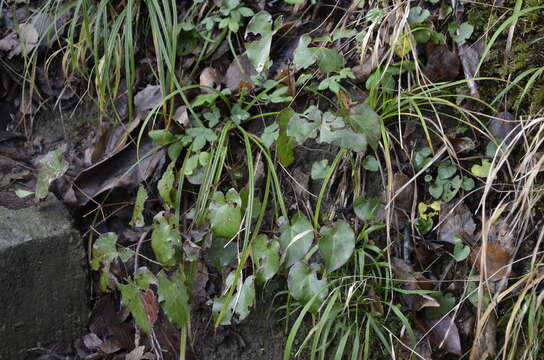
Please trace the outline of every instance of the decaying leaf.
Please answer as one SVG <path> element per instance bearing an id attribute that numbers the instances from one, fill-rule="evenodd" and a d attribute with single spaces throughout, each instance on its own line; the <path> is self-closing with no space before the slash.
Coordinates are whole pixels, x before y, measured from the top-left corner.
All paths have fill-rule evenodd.
<path id="1" fill-rule="evenodd" d="M 476 227 L 476 225 L 473 219 L 472 214 L 468 208 L 463 202 L 458 205 L 445 203 L 440 213 L 439 241 L 454 244 L 456 243 L 455 237 L 456 235 L 466 239 L 471 240 L 474 234 Z"/>
<path id="2" fill-rule="evenodd" d="M 418 325 L 426 332 L 428 332 L 428 336 L 432 344 L 434 344 L 439 349 L 458 356 L 462 355 L 462 351 L 458 329 L 453 319 L 449 314 L 439 319 L 418 318 Z"/>
<path id="3" fill-rule="evenodd" d="M 62 146 L 48 153 L 38 162 L 39 166 L 35 194 L 36 200 L 40 200 L 46 197 L 48 193 L 50 184 L 65 173 L 68 168 L 68 162 L 61 158 L 66 150 L 66 144 L 63 144 Z"/>
<path id="4" fill-rule="evenodd" d="M 478 77 L 480 75 L 477 71 L 481 56 L 482 56 L 485 45 L 483 37 L 471 45 L 463 44 L 459 45 L 459 55 L 464 72 L 468 87 L 469 87 L 471 96 L 475 97 L 479 97 L 478 89 L 476 83 L 473 79 Z"/>
<path id="5" fill-rule="evenodd" d="M 134 103 L 135 107 L 138 112 L 142 112 L 151 109 L 161 102 L 163 97 L 160 85 L 147 85 L 144 89 L 137 93 L 134 98 Z"/>
<path id="6" fill-rule="evenodd" d="M 452 81 L 456 79 L 459 74 L 460 61 L 458 55 L 448 49 L 447 45 L 441 44 L 436 44 L 432 41 L 427 42 L 426 50 L 427 62 L 424 71 L 425 75 L 433 82 L 448 81 Z"/>
<path id="7" fill-rule="evenodd" d="M 139 147 L 132 143 L 126 145 L 119 151 L 92 166 L 81 171 L 75 179 L 73 183 L 73 187 L 75 198 L 71 200 L 68 193 L 64 201 L 70 203 L 74 200 L 79 206 L 83 206 L 96 196 L 106 191 L 117 187 L 134 188 L 151 175 L 159 165 L 164 162 L 165 154 L 164 150 L 160 150 L 154 151 L 154 142 L 148 137 L 142 139 Z"/>
<path id="8" fill-rule="evenodd" d="M 210 66 L 203 69 L 200 75 L 199 80 L 200 85 L 201 85 L 214 88 L 220 83 L 218 75 L 216 69 Z M 214 92 L 210 89 L 202 88 L 202 91 L 206 93 L 212 93 Z"/>
<path id="9" fill-rule="evenodd" d="M 430 281 L 420 274 L 415 272 L 413 268 L 401 259 L 397 258 L 392 258 L 391 261 L 393 271 L 395 275 L 400 281 L 403 289 L 409 291 L 409 293 L 403 293 L 402 298 L 406 306 L 412 311 L 418 311 L 424 308 L 431 307 L 438 307 L 441 305 L 432 297 L 423 293 L 414 293 L 414 291 L 423 290 L 433 284 Z"/>
<path id="10" fill-rule="evenodd" d="M 227 87 L 233 91 L 237 91 L 242 87 L 247 87 L 251 89 L 255 86 L 251 78 L 251 77 L 257 74 L 257 72 L 251 63 L 247 55 L 243 54 L 234 59 L 229 66 L 226 73 L 224 80 Z"/>
<path id="11" fill-rule="evenodd" d="M 497 317 L 493 312 L 488 318 L 483 333 L 476 337 L 474 345 L 472 350 L 471 357 L 479 360 L 483 360 L 494 359 L 497 352 L 497 341 L 496 337 L 497 323 Z M 472 354 L 475 354 L 474 358 Z"/>

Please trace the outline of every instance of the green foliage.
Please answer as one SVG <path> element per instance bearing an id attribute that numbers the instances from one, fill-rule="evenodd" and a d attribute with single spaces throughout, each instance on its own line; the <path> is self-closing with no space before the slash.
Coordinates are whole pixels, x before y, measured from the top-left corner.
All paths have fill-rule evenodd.
<path id="1" fill-rule="evenodd" d="M 270 14 L 264 11 L 261 11 L 254 16 L 250 21 L 246 29 L 246 36 L 251 33 L 260 35 L 260 39 L 250 43 L 246 43 L 247 54 L 256 71 L 259 73 L 265 69 L 265 67 L 269 61 L 269 56 L 272 40 L 273 33 L 272 28 L 272 18 Z"/>
<path id="2" fill-rule="evenodd" d="M 298 261 L 305 257 L 310 249 L 314 238 L 314 230 L 310 222 L 305 215 L 299 212 L 291 219 L 291 221 L 282 225 L 280 229 L 281 234 L 279 240 L 283 253 L 283 262 L 285 267 L 288 268 Z"/>
<path id="3" fill-rule="evenodd" d="M 215 236 L 229 239 L 233 237 L 238 233 L 242 220 L 242 213 L 241 211 L 242 201 L 238 193 L 235 189 L 231 188 L 225 195 L 219 191 L 215 192 L 214 194 L 208 210 L 208 219 L 211 225 L 211 229 Z"/>
<path id="4" fill-rule="evenodd" d="M 314 180 L 321 180 L 325 178 L 329 168 L 328 162 L 327 158 L 319 161 L 315 161 L 312 165 L 311 172 L 311 179 Z"/>
<path id="5" fill-rule="evenodd" d="M 55 150 L 48 153 L 39 161 L 38 176 L 37 174 L 36 181 L 35 196 L 38 201 L 46 197 L 49 191 L 49 187 L 52 182 L 64 174 L 68 168 L 68 162 L 61 158 L 66 151 L 66 144 L 63 144 Z"/>
<path id="6" fill-rule="evenodd" d="M 181 245 L 181 236 L 178 230 L 174 229 L 172 225 L 166 217 L 165 218 L 163 211 L 154 216 L 153 230 L 151 238 L 151 246 L 158 260 L 163 266 L 168 267 L 175 265 L 175 257 L 176 251 Z"/>
<path id="7" fill-rule="evenodd" d="M 343 221 L 337 221 L 330 227 L 326 226 L 322 227 L 320 231 L 322 237 L 319 243 L 319 250 L 328 272 L 336 270 L 345 264 L 352 256 L 355 245 L 355 234 L 347 222 Z"/>
<path id="8" fill-rule="evenodd" d="M 238 249 L 236 241 L 231 241 L 230 238 L 213 237 L 211 246 L 208 251 L 208 256 L 217 269 L 221 269 L 229 265 L 236 257 L 238 253 Z"/>
<path id="9" fill-rule="evenodd" d="M 144 204 L 148 197 L 147 191 L 143 185 L 140 185 L 138 189 L 137 196 L 135 202 L 131 219 L 129 225 L 136 227 L 142 227 L 146 224 L 143 216 Z"/>
<path id="10" fill-rule="evenodd" d="M 290 269 L 288 277 L 288 286 L 290 294 L 303 305 L 310 304 L 309 312 L 316 313 L 321 304 L 327 296 L 327 281 L 325 277 L 318 279 L 316 266 L 308 266 L 301 262 L 297 262 Z"/>
<path id="11" fill-rule="evenodd" d="M 357 217 L 361 220 L 367 222 L 372 220 L 376 214 L 379 207 L 379 199 L 366 199 L 363 197 L 358 197 L 354 199 L 353 205 L 354 211 Z"/>
<path id="12" fill-rule="evenodd" d="M 165 272 L 161 271 L 158 275 L 158 287 L 159 301 L 164 301 L 162 307 L 173 325 L 179 328 L 186 326 L 188 321 L 190 312 L 189 307 L 190 304 L 188 291 L 182 278 L 181 274 L 177 271 L 170 276 L 167 276 Z"/>
<path id="13" fill-rule="evenodd" d="M 252 245 L 252 256 L 253 262 L 256 268 L 255 272 L 257 281 L 259 283 L 263 283 L 273 278 L 280 266 L 280 245 L 278 241 L 274 240 L 269 240 L 266 235 L 260 234 L 262 235 L 257 236 Z"/>

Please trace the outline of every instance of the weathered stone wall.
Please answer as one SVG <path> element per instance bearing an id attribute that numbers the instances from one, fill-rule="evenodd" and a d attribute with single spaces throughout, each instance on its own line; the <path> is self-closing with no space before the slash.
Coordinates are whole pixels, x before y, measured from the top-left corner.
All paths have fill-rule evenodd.
<path id="1" fill-rule="evenodd" d="M 87 321 L 86 273 L 84 269 L 85 254 L 79 233 L 71 227 L 68 212 L 61 203 L 50 194 L 47 200 L 37 205 L 18 210 L 10 210 L 0 206 L 0 360 L 22 359 L 26 349 L 54 342 L 70 341 L 84 333 Z"/>

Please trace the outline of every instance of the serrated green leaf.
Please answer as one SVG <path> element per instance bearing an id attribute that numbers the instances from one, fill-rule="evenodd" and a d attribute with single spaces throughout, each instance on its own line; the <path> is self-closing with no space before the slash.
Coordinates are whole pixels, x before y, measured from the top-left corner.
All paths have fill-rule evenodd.
<path id="1" fill-rule="evenodd" d="M 426 147 L 419 149 L 414 153 L 414 160 L 413 160 L 415 171 L 419 171 L 425 167 L 432 159 L 431 158 L 432 152 L 430 148 Z"/>
<path id="2" fill-rule="evenodd" d="M 17 189 L 16 188 L 15 193 L 18 198 L 24 198 L 33 194 L 34 194 L 34 192 L 25 190 L 23 189 Z"/>
<path id="3" fill-rule="evenodd" d="M 314 55 L 317 61 L 319 68 L 322 73 L 326 74 L 339 71 L 344 67 L 344 57 L 340 55 L 336 49 L 332 49 L 321 47 L 314 48 L 310 48 Z"/>
<path id="4" fill-rule="evenodd" d="M 328 292 L 326 278 L 318 279 L 316 270 L 309 267 L 302 262 L 298 262 L 289 270 L 288 281 L 288 286 L 290 294 L 303 305 L 307 304 L 308 302 L 313 301 L 309 311 L 313 313 L 318 311 L 319 307 L 326 297 Z"/>
<path id="5" fill-rule="evenodd" d="M 238 233 L 242 220 L 241 206 L 242 202 L 240 196 L 234 189 L 230 189 L 225 198 L 221 192 L 215 193 L 209 206 L 207 217 L 210 222 L 212 231 L 215 236 L 230 239 Z"/>
<path id="6" fill-rule="evenodd" d="M 259 283 L 263 283 L 273 278 L 273 277 L 278 271 L 280 264 L 280 254 L 279 256 L 280 245 L 278 241 L 274 240 L 270 241 L 266 235 L 260 235 L 253 241 L 252 248 L 252 256 L 253 262 L 256 267 L 256 278 Z"/>
<path id="7" fill-rule="evenodd" d="M 326 226 L 322 227 L 320 233 L 323 236 L 319 242 L 319 251 L 325 263 L 327 270 L 331 272 L 343 266 L 350 258 L 353 253 L 355 245 L 355 234 L 347 222 L 343 221 L 337 221 L 331 226 Z"/>
<path id="8" fill-rule="evenodd" d="M 175 163 L 173 160 L 168 166 L 166 170 L 159 181 L 157 186 L 159 193 L 165 204 L 169 205 L 173 207 L 175 206 L 175 199 L 171 196 L 174 189 L 174 182 L 175 178 L 174 171 Z"/>
<path id="9" fill-rule="evenodd" d="M 158 275 L 158 287 L 159 301 L 164 301 L 162 308 L 173 325 L 180 329 L 186 325 L 188 321 L 190 309 L 189 298 L 188 292 L 185 284 L 178 270 L 169 277 L 162 271 Z"/>
<path id="10" fill-rule="evenodd" d="M 36 182 L 35 197 L 38 201 L 46 197 L 49 191 L 49 187 L 52 182 L 63 175 L 68 168 L 68 162 L 63 159 L 62 157 L 66 150 L 66 144 L 63 144 L 53 151 L 48 152 L 39 162 L 38 170 L 38 174 L 36 178 Z"/>
<path id="11" fill-rule="evenodd" d="M 153 141 L 162 146 L 167 145 L 176 141 L 176 137 L 166 129 L 161 129 L 157 130 L 153 130 L 148 132 L 148 135 Z"/>
<path id="12" fill-rule="evenodd" d="M 302 117 L 295 113 L 290 119 L 288 124 L 287 131 L 287 136 L 294 138 L 299 145 L 303 143 L 306 139 L 311 138 L 315 138 L 317 135 L 317 131 L 318 125 L 314 123 L 310 123 Z"/>
<path id="13" fill-rule="evenodd" d="M 298 45 L 294 52 L 293 63 L 296 69 L 304 69 L 314 64 L 317 59 L 315 55 L 313 50 L 307 47 L 312 41 L 310 36 L 304 33 L 299 39 Z"/>
<path id="14" fill-rule="evenodd" d="M 241 321 L 249 315 L 250 311 L 250 307 L 253 306 L 255 298 L 255 292 L 254 283 L 255 277 L 252 275 L 246 278 L 243 283 L 241 287 L 239 287 L 237 295 L 235 296 L 236 304 L 234 308 L 234 312 L 238 315 L 238 320 Z"/>
<path id="15" fill-rule="evenodd" d="M 425 313 L 426 317 L 432 319 L 438 319 L 444 316 L 456 305 L 457 301 L 455 297 L 452 294 L 448 293 L 444 295 L 442 294 L 434 296 L 435 300 L 441 305 L 438 307 L 425 307 Z"/>
<path id="16" fill-rule="evenodd" d="M 101 264 L 108 265 L 118 256 L 116 245 L 118 239 L 116 234 L 112 232 L 101 234 L 98 238 L 93 245 L 91 267 L 94 270 L 98 270 Z"/>
<path id="17" fill-rule="evenodd" d="M 175 264 L 174 258 L 176 249 L 181 245 L 181 237 L 178 231 L 173 229 L 171 225 L 164 216 L 162 211 L 154 217 L 153 231 L 151 238 L 151 246 L 158 260 L 162 265 L 167 267 L 172 266 Z"/>
<path id="18" fill-rule="evenodd" d="M 466 191 L 469 191 L 475 188 L 475 183 L 473 179 L 469 177 L 465 176 L 463 176 L 463 180 L 461 186 L 462 189 Z"/>
<path id="19" fill-rule="evenodd" d="M 366 222 L 373 219 L 379 207 L 379 199 L 368 199 L 368 200 L 363 197 L 359 197 L 354 200 L 353 205 L 354 211 L 357 217 L 361 220 Z"/>
<path id="20" fill-rule="evenodd" d="M 459 175 L 456 175 L 455 177 L 451 179 L 446 181 L 443 185 L 443 190 L 442 197 L 441 197 L 444 202 L 448 202 L 452 200 L 458 192 L 462 184 L 462 181 Z"/>
<path id="21" fill-rule="evenodd" d="M 434 182 L 436 183 L 434 183 L 430 185 L 428 190 L 431 196 L 433 196 L 433 198 L 437 199 L 441 197 L 444 189 L 444 187 L 442 183 Z"/>
<path id="22" fill-rule="evenodd" d="M 411 7 L 408 17 L 408 23 L 412 24 L 415 23 L 422 23 L 430 16 L 430 12 L 426 9 L 423 9 L 421 6 Z"/>
<path id="23" fill-rule="evenodd" d="M 285 224 L 280 228 L 281 234 L 279 241 L 285 257 L 284 263 L 286 268 L 288 268 L 307 254 L 311 247 L 314 237 L 313 228 L 309 220 L 299 211 L 291 220 L 291 224 Z"/>
<path id="24" fill-rule="evenodd" d="M 122 303 L 125 307 L 129 309 L 136 323 L 141 330 L 146 333 L 150 333 L 152 328 L 151 323 L 146 314 L 144 304 L 140 296 L 140 289 L 138 285 L 132 282 L 127 283 L 129 284 L 124 285 L 122 284 L 118 285 L 121 293 L 121 299 Z"/>
<path id="25" fill-rule="evenodd" d="M 135 227 L 141 227 L 145 225 L 144 217 L 143 216 L 144 204 L 148 197 L 147 191 L 143 185 L 140 185 L 138 189 L 131 220 L 129 224 Z"/>
<path id="26" fill-rule="evenodd" d="M 271 145 L 278 139 L 279 135 L 279 127 L 278 125 L 275 121 L 274 123 L 264 129 L 263 133 L 261 136 L 261 140 L 265 147 L 270 148 Z"/>

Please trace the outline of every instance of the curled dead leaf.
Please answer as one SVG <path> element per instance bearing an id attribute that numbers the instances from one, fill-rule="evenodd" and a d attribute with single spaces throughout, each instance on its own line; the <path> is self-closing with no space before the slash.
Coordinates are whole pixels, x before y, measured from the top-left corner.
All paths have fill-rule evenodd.
<path id="1" fill-rule="evenodd" d="M 467 240 L 472 240 L 476 227 L 476 225 L 473 219 L 471 211 L 463 202 L 458 205 L 452 204 L 445 204 L 443 208 L 441 209 L 439 219 L 440 223 L 439 230 L 439 241 L 454 244 L 456 243 L 455 236 L 457 235 Z"/>
<path id="2" fill-rule="evenodd" d="M 420 274 L 415 272 L 413 268 L 402 260 L 398 258 L 392 258 L 391 261 L 393 271 L 396 277 L 400 279 L 401 285 L 404 290 L 412 291 L 425 290 L 432 288 L 432 282 Z M 403 293 L 402 298 L 406 306 L 412 311 L 418 311 L 427 307 L 439 307 L 440 305 L 434 298 L 426 294 L 407 293 Z"/>
<path id="3" fill-rule="evenodd" d="M 448 315 L 446 315 L 441 318 L 436 319 L 422 318 L 417 318 L 417 324 L 427 333 L 431 343 L 438 347 L 439 349 L 455 355 L 462 356 L 462 350 L 458 329 L 452 317 Z"/>

